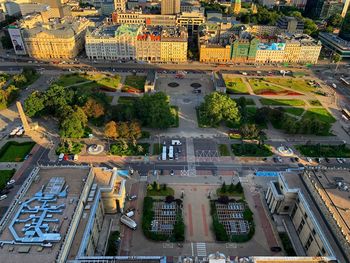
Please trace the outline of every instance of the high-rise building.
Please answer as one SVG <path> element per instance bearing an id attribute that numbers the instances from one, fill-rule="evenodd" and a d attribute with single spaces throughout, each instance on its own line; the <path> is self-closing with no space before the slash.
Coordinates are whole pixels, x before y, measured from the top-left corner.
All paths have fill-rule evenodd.
<path id="1" fill-rule="evenodd" d="M 339 33 L 339 37 L 345 40 L 350 41 L 350 12 L 347 12 L 347 13 L 344 19 Z"/>
<path id="2" fill-rule="evenodd" d="M 232 3 L 233 13 L 235 14 L 239 14 L 241 11 L 241 0 L 233 0 Z"/>
<path id="3" fill-rule="evenodd" d="M 176 14 L 180 12 L 180 0 L 162 0 L 161 3 L 161 14 L 163 15 L 167 15 Z"/>
<path id="4" fill-rule="evenodd" d="M 293 34 L 297 33 L 299 34 L 303 33 L 304 28 L 304 24 L 303 21 L 294 17 L 283 16 L 285 17 L 280 17 L 277 21 L 277 29 L 278 33 L 289 33 Z"/>
<path id="5" fill-rule="evenodd" d="M 343 9 L 344 3 L 338 0 L 333 0 L 329 1 L 326 1 L 323 5 L 320 15 L 320 19 L 326 19 L 333 15 L 337 14 L 341 14 Z"/>
<path id="6" fill-rule="evenodd" d="M 307 0 L 305 8 L 305 14 L 309 17 L 313 19 L 318 19 L 320 16 L 323 6 L 325 2 L 325 0 Z"/>
<path id="7" fill-rule="evenodd" d="M 126 0 L 114 0 L 114 6 L 116 11 L 120 11 L 124 12 L 126 9 Z"/>
<path id="8" fill-rule="evenodd" d="M 341 16 L 344 18 L 345 17 L 347 12 L 349 8 L 350 0 L 345 0 L 344 3 L 343 10 L 342 8 Z"/>

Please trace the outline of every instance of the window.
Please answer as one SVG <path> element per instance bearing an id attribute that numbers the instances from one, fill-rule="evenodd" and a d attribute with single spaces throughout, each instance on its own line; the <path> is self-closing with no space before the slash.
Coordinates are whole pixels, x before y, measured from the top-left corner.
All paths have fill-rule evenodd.
<path id="1" fill-rule="evenodd" d="M 299 226 L 297 230 L 297 232 L 299 235 L 302 230 L 305 223 L 304 219 L 302 219 Z"/>
<path id="2" fill-rule="evenodd" d="M 283 210 L 286 211 L 288 211 L 290 207 L 288 206 L 284 206 Z"/>
<path id="3" fill-rule="evenodd" d="M 312 229 L 312 233 L 315 237 L 316 233 L 315 229 Z"/>
<path id="4" fill-rule="evenodd" d="M 306 251 L 307 251 L 311 244 L 314 239 L 312 235 L 310 234 L 308 239 L 304 247 Z"/>

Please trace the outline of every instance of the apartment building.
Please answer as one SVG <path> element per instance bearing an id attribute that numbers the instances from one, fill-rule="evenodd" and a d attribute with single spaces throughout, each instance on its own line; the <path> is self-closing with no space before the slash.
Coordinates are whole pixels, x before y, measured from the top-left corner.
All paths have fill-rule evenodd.
<path id="1" fill-rule="evenodd" d="M 198 29 L 201 24 L 205 23 L 205 19 L 204 10 L 195 10 L 197 11 L 186 12 L 182 12 L 177 15 L 176 19 L 176 23 L 178 26 L 185 27 L 187 28 L 188 34 L 190 37 L 197 36 L 198 32 Z"/>
<path id="2" fill-rule="evenodd" d="M 152 27 L 147 27 L 149 28 L 144 27 L 142 31 L 138 34 L 136 44 L 137 60 L 143 61 L 160 62 L 161 60 L 161 33 L 158 28 Z"/>
<path id="3" fill-rule="evenodd" d="M 124 12 L 113 12 L 112 15 L 112 22 L 116 24 L 130 24 L 136 25 L 159 26 L 176 26 L 176 15 L 167 15 L 147 14 L 143 14 L 141 9 L 137 9 L 139 10 L 128 10 Z"/>
<path id="4" fill-rule="evenodd" d="M 85 40 L 85 48 L 87 56 L 91 59 L 110 60 L 132 60 L 136 58 L 136 37 L 141 29 L 141 25 L 115 25 L 111 26 L 102 26 L 95 29 L 91 31 L 88 29 Z"/>
<path id="5" fill-rule="evenodd" d="M 277 32 L 280 34 L 283 33 L 298 34 L 302 34 L 304 29 L 304 22 L 301 20 L 294 17 L 283 16 L 278 19 L 276 24 L 277 28 Z"/>
<path id="6" fill-rule="evenodd" d="M 180 11 L 180 0 L 162 0 L 161 3 L 161 14 L 164 15 L 174 15 L 179 13 Z"/>
<path id="7" fill-rule="evenodd" d="M 30 27 L 22 27 L 19 25 L 23 39 L 26 50 L 29 56 L 39 59 L 70 59 L 76 57 L 83 48 L 85 39 L 85 34 L 87 27 L 92 24 L 87 18 L 71 18 L 60 19 L 56 18 L 49 21 L 48 22 L 36 23 Z"/>
<path id="8" fill-rule="evenodd" d="M 164 62 L 186 62 L 187 60 L 188 37 L 187 29 L 183 27 L 175 27 L 171 28 L 164 28 L 161 33 L 161 60 Z"/>

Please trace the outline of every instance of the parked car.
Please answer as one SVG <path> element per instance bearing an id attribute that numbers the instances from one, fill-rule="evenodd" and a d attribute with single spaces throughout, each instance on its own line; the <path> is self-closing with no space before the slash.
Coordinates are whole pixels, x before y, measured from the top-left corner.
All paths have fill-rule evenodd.
<path id="1" fill-rule="evenodd" d="M 6 183 L 8 184 L 6 185 L 12 185 L 16 182 L 14 181 L 16 180 L 12 179 Z"/>
<path id="2" fill-rule="evenodd" d="M 282 248 L 277 246 L 273 246 L 275 247 L 270 247 L 270 250 L 273 252 L 281 252 L 282 250 Z"/>
<path id="3" fill-rule="evenodd" d="M 309 163 L 312 163 L 312 158 L 308 157 L 306 158 Z"/>
<path id="4" fill-rule="evenodd" d="M 136 222 L 130 218 L 124 215 L 120 218 L 121 223 L 122 223 L 130 228 L 130 229 L 135 230 L 136 230 L 137 226 Z"/>
<path id="5" fill-rule="evenodd" d="M 340 158 L 336 158 L 337 162 L 339 163 L 343 163 L 342 159 Z"/>
<path id="6" fill-rule="evenodd" d="M 134 195 L 129 196 L 131 195 L 127 195 L 127 200 L 132 201 L 132 200 L 136 200 L 138 198 L 136 197 L 138 196 Z"/>
<path id="7" fill-rule="evenodd" d="M 6 199 L 7 197 L 7 195 L 1 195 L 0 197 L 0 201 Z"/>
<path id="8" fill-rule="evenodd" d="M 174 176 L 174 170 L 171 170 L 170 173 L 171 176 Z"/>

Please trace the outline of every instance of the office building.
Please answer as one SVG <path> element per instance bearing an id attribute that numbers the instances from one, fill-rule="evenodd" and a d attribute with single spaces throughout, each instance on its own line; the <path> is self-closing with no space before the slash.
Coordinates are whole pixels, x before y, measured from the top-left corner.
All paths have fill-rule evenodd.
<path id="1" fill-rule="evenodd" d="M 176 26 L 176 15 L 170 15 L 148 14 L 143 14 L 141 9 L 138 10 L 128 10 L 124 12 L 113 12 L 112 15 L 112 22 L 115 24 L 141 25 L 154 26 L 169 26 L 171 27 Z"/>
<path id="2" fill-rule="evenodd" d="M 344 173 L 323 171 L 317 172 L 308 170 L 300 177 L 293 173 L 284 173 L 279 175 L 278 180 L 271 181 L 265 197 L 265 199 L 273 219 L 278 225 L 283 225 L 284 230 L 292 241 L 293 247 L 298 255 L 312 257 L 335 257 L 341 262 L 349 262 L 349 255 L 350 247 L 346 237 L 349 233 L 347 224 L 345 223 L 347 216 L 345 211 L 341 210 L 342 207 L 349 207 L 341 203 L 348 199 L 340 196 L 347 195 L 346 191 L 341 190 L 348 185 L 347 176 L 343 176 Z M 336 181 L 337 178 L 342 178 L 341 182 Z M 334 183 L 334 187 L 329 186 Z"/>
<path id="3" fill-rule="evenodd" d="M 85 46 L 86 54 L 90 59 L 109 60 L 134 60 L 136 57 L 136 37 L 141 29 L 141 25 L 115 25 L 111 26 L 102 26 L 91 31 L 88 29 L 85 40 Z"/>
<path id="4" fill-rule="evenodd" d="M 22 28 L 21 31 L 26 50 L 29 56 L 39 59 L 70 59 L 75 58 L 84 46 L 85 33 L 88 26 L 91 25 L 89 20 L 85 18 L 67 18 L 65 19 L 52 19 L 48 22 L 34 24 L 34 26 L 30 28 Z"/>
<path id="5" fill-rule="evenodd" d="M 339 36 L 339 37 L 343 39 L 343 40 L 350 41 L 350 11 L 348 11 L 342 23 L 342 25 L 340 29 Z"/>
<path id="6" fill-rule="evenodd" d="M 180 11 L 180 0 L 162 0 L 161 3 L 161 14 L 164 15 L 174 15 L 179 13 Z"/>
<path id="7" fill-rule="evenodd" d="M 332 0 L 330 1 L 326 1 L 323 5 L 320 15 L 320 19 L 326 19 L 336 14 L 341 14 L 344 6 L 344 3 L 338 0 Z"/>
<path id="8" fill-rule="evenodd" d="M 181 1 L 180 8 L 180 12 L 188 12 L 197 11 L 201 10 L 204 11 L 202 7 L 201 6 L 200 2 L 197 0 L 183 0 L 185 1 Z"/>
<path id="9" fill-rule="evenodd" d="M 350 58 L 350 41 L 347 41 L 334 34 L 324 32 L 320 32 L 319 34 L 319 38 L 322 43 L 323 46 L 329 50 L 330 50 L 340 55 L 341 58 Z"/>
<path id="10" fill-rule="evenodd" d="M 302 34 L 304 29 L 304 25 L 303 21 L 294 17 L 290 17 L 284 16 L 278 19 L 276 24 L 277 28 L 277 33 L 281 33 L 298 34 Z"/>
<path id="11" fill-rule="evenodd" d="M 125 12 L 126 8 L 126 0 L 114 0 L 114 7 L 116 11 L 118 11 Z"/>
<path id="12" fill-rule="evenodd" d="M 235 14 L 239 14 L 241 11 L 241 0 L 234 0 L 233 4 L 232 2 L 233 13 Z"/>
<path id="13" fill-rule="evenodd" d="M 199 10 L 195 11 L 187 12 L 182 12 L 177 15 L 176 18 L 176 25 L 178 26 L 185 27 L 187 28 L 188 36 L 191 37 L 196 37 L 198 34 L 198 29 L 201 24 L 205 23 L 205 19 L 204 10 Z"/>
<path id="14" fill-rule="evenodd" d="M 323 6 L 325 2 L 325 0 L 307 0 L 305 7 L 305 14 L 306 16 L 311 18 L 312 19 L 319 19 L 322 11 Z"/>

